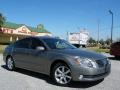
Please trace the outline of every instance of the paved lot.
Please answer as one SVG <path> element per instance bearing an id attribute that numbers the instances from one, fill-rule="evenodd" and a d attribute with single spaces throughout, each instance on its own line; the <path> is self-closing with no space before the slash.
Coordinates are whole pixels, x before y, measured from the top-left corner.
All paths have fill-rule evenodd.
<path id="1" fill-rule="evenodd" d="M 91 90 L 120 90 L 120 60 L 115 60 L 115 59 L 111 57 L 112 71 L 110 75 L 102 81 L 94 82 L 71 82 L 73 83 L 69 86 L 64 87 L 55 85 L 53 81 L 47 76 L 41 74 L 35 73 L 28 71 L 20 69 L 16 69 L 18 70 L 12 72 L 7 70 L 6 69 L 4 65 L 4 62 L 2 60 L 2 55 L 0 55 L 0 90 L 84 90 L 82 89 Z M 106 53 L 105 55 L 107 55 Z"/>

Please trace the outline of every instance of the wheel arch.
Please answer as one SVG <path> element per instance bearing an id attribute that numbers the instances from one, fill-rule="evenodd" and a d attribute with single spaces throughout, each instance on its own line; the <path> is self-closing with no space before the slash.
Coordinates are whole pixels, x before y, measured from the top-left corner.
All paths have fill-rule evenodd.
<path id="1" fill-rule="evenodd" d="M 7 55 L 5 59 L 5 63 L 6 61 L 10 56 L 13 60 L 13 57 L 11 55 Z"/>
<path id="2" fill-rule="evenodd" d="M 58 59 L 56 60 L 51 64 L 50 69 L 50 77 L 52 75 L 52 71 L 54 66 L 59 63 L 61 63 L 67 65 L 70 69 L 70 65 L 69 67 L 68 63 L 61 59 Z"/>

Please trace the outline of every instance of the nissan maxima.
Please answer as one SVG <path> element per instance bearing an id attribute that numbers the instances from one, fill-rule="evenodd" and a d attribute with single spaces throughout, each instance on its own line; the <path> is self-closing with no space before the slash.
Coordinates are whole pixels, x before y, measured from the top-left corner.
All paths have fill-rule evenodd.
<path id="1" fill-rule="evenodd" d="M 10 45 L 6 48 L 3 54 L 3 59 L 5 62 L 8 69 L 9 70 L 11 71 L 15 69 L 16 67 L 32 71 L 40 73 L 45 74 L 52 77 L 55 82 L 60 85 L 64 85 L 68 84 L 72 81 L 95 81 L 103 79 L 107 76 L 108 76 L 111 70 L 111 64 L 107 57 L 106 57 L 101 54 L 96 53 L 85 50 L 81 50 L 80 48 L 77 48 L 72 45 L 66 41 L 64 40 L 52 37 L 26 37 L 28 38 L 21 39 Z"/>

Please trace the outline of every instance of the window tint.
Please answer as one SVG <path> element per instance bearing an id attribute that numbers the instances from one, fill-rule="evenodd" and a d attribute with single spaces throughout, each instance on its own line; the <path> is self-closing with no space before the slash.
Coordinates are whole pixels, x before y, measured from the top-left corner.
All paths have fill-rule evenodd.
<path id="1" fill-rule="evenodd" d="M 24 39 L 23 39 L 17 42 L 16 41 L 15 48 L 29 48 L 30 43 L 30 39 L 28 38 Z"/>
<path id="2" fill-rule="evenodd" d="M 30 39 L 32 40 L 31 49 L 35 49 L 39 46 L 43 46 L 44 48 L 44 44 L 38 39 L 34 38 Z"/>
<path id="3" fill-rule="evenodd" d="M 46 44 L 52 49 L 75 49 L 77 47 L 75 47 L 66 41 L 61 39 L 50 38 L 48 39 L 43 39 Z"/>

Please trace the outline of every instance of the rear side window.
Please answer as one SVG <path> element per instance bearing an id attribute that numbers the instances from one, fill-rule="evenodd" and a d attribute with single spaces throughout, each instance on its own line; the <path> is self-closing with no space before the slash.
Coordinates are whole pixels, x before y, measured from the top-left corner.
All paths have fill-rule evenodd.
<path id="1" fill-rule="evenodd" d="M 29 48 L 30 44 L 30 39 L 28 38 L 24 39 L 23 39 L 17 42 L 16 41 L 15 48 Z"/>

